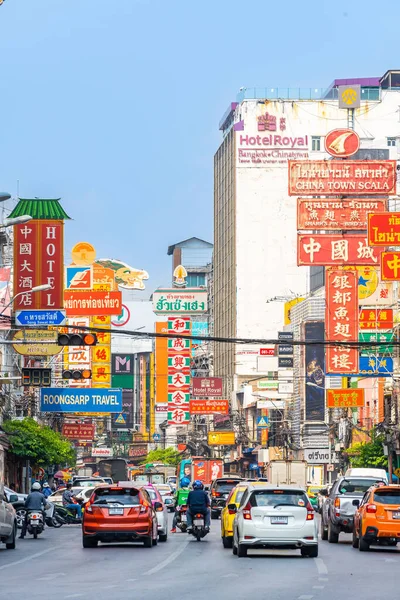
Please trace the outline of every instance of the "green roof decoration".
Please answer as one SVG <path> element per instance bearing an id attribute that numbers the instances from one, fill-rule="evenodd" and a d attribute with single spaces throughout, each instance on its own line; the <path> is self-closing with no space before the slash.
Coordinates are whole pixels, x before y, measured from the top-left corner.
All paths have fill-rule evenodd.
<path id="1" fill-rule="evenodd" d="M 60 204 L 60 198 L 56 199 L 41 199 L 37 198 L 31 199 L 26 199 L 20 198 L 18 203 L 9 216 L 9 218 L 15 218 L 24 215 L 29 215 L 36 220 L 65 220 L 70 218 Z"/>

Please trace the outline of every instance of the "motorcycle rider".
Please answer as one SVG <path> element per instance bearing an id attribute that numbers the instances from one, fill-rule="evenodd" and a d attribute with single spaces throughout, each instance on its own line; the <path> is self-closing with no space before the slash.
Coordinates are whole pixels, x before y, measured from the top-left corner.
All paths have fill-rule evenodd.
<path id="1" fill-rule="evenodd" d="M 25 501 L 25 508 L 26 510 L 21 532 L 20 539 L 24 539 L 27 530 L 29 511 L 41 511 L 43 514 L 43 521 L 44 523 L 45 511 L 47 502 L 45 496 L 41 492 L 41 486 L 39 482 L 34 482 L 32 485 L 30 494 L 27 497 Z"/>
<path id="2" fill-rule="evenodd" d="M 176 493 L 175 497 L 176 503 L 172 526 L 171 533 L 176 533 L 176 528 L 179 512 L 180 514 L 180 507 L 187 504 L 187 500 L 190 490 L 190 479 L 186 477 L 183 477 L 180 482 L 180 488 Z"/>
<path id="3" fill-rule="evenodd" d="M 204 490 L 204 485 L 200 480 L 196 480 L 193 484 L 193 490 L 189 492 L 187 500 L 188 509 L 187 512 L 187 517 L 188 533 L 191 533 L 192 530 L 193 516 L 199 513 L 203 514 L 205 518 L 205 527 L 209 532 L 211 519 L 210 500 L 209 495 Z"/>
<path id="4" fill-rule="evenodd" d="M 71 489 L 73 484 L 67 482 L 66 489 L 62 495 L 62 502 L 64 507 L 68 509 L 76 511 L 78 520 L 82 518 L 82 510 L 80 504 L 74 501 L 74 494 Z"/>
<path id="5" fill-rule="evenodd" d="M 46 481 L 43 485 L 42 493 L 46 499 L 52 494 L 52 491 L 48 483 Z"/>

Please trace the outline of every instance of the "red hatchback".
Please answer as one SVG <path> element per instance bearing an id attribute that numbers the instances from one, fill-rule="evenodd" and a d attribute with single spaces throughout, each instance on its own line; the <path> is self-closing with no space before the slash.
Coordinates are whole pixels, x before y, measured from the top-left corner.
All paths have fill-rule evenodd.
<path id="1" fill-rule="evenodd" d="M 143 542 L 145 547 L 151 547 L 157 544 L 158 529 L 157 522 L 157 517 L 148 493 L 145 488 L 132 485 L 110 485 L 96 488 L 85 507 L 82 525 L 82 542 L 84 548 L 91 548 L 97 546 L 98 542 Z"/>

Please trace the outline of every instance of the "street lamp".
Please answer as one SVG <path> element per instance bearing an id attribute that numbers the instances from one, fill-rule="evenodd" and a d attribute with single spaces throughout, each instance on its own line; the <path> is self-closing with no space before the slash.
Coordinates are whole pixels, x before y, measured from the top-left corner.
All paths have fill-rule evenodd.
<path id="1" fill-rule="evenodd" d="M 3 315 L 6 310 L 15 300 L 18 297 L 25 294 L 40 292 L 45 291 L 51 289 L 51 284 L 46 283 L 48 284 L 41 284 L 30 289 L 22 292 L 17 293 L 3 309 L 0 313 L 0 317 Z"/>
<path id="2" fill-rule="evenodd" d="M 5 220 L 4 224 L 0 224 L 0 227 L 7 227 L 15 225 L 22 224 L 29 222 L 32 218 L 34 218 L 29 215 L 22 215 L 14 218 L 10 218 Z"/>
<path id="3" fill-rule="evenodd" d="M 7 200 L 11 198 L 11 195 L 8 193 L 4 192 L 0 192 L 0 202 L 6 201 Z"/>

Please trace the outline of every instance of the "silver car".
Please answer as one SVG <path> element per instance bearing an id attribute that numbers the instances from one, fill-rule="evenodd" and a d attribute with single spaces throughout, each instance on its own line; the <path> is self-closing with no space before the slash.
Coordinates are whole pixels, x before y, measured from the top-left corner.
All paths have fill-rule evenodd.
<path id="1" fill-rule="evenodd" d="M 153 506 L 155 509 L 157 517 L 159 540 L 161 542 L 167 541 L 168 533 L 168 510 L 158 489 L 153 486 L 144 486 L 150 497 L 152 501 Z"/>

